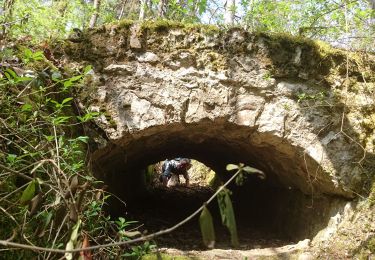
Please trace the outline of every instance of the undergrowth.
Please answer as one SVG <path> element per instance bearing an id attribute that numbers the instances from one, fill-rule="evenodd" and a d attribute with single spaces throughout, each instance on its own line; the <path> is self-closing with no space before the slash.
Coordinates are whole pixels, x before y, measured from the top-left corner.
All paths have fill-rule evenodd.
<path id="1" fill-rule="evenodd" d="M 102 184 L 93 177 L 88 169 L 88 139 L 82 126 L 100 114 L 81 110 L 76 106 L 75 95 L 80 88 L 84 88 L 85 78 L 90 77 L 91 70 L 90 66 L 67 73 L 57 61 L 46 59 L 48 48 L 43 51 L 18 46 L 5 48 L 1 55 L 0 84 L 0 239 L 25 244 L 60 249 L 84 248 L 93 245 L 125 240 L 141 234 L 134 232 L 126 232 L 135 223 L 122 218 L 114 221 L 101 210 L 110 195 L 102 189 Z M 96 250 L 94 255 L 89 255 L 95 259 L 115 258 L 121 255 L 137 258 L 152 248 L 151 244 L 142 244 L 134 247 L 119 247 Z M 1 259 L 53 259 L 62 257 L 54 253 L 30 251 L 21 249 L 1 248 Z M 75 258 L 79 255 L 65 254 L 66 259 Z M 81 256 L 88 256 L 88 253 L 80 252 Z"/>

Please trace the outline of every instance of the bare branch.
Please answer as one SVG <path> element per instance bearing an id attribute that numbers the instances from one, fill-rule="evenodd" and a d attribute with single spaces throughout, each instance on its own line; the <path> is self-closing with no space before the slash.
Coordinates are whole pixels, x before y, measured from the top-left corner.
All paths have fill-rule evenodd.
<path id="1" fill-rule="evenodd" d="M 237 171 L 233 176 L 212 195 L 207 201 L 202 204 L 203 205 L 190 215 L 175 225 L 171 227 L 154 233 L 149 235 L 130 240 L 111 243 L 93 246 L 84 248 L 80 248 L 71 250 L 66 250 L 33 246 L 13 242 L 4 240 L 0 240 L 0 245 L 7 247 L 12 247 L 25 249 L 37 251 L 42 251 L 62 254 L 69 253 L 73 253 L 85 251 L 89 251 L 108 247 L 121 246 L 135 243 L 153 239 L 159 236 L 170 233 L 172 232 L 192 219 L 202 210 L 204 206 L 210 203 L 224 188 L 236 178 L 240 171 Z"/>

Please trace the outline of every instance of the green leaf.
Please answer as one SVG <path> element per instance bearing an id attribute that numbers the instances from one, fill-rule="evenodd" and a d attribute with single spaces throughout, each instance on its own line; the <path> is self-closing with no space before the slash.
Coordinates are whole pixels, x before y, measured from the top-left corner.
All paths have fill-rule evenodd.
<path id="1" fill-rule="evenodd" d="M 207 5 L 207 0 L 201 0 L 198 5 L 199 5 L 199 14 L 201 15 L 206 11 Z"/>
<path id="2" fill-rule="evenodd" d="M 49 140 L 49 142 L 54 140 L 54 136 L 48 135 L 50 136 L 44 135 L 44 137 L 45 137 L 48 142 Z"/>
<path id="3" fill-rule="evenodd" d="M 77 116 L 77 119 L 82 122 L 86 122 L 95 118 L 99 116 L 101 114 L 98 112 L 90 112 L 88 113 L 83 116 Z"/>
<path id="4" fill-rule="evenodd" d="M 88 142 L 89 137 L 87 136 L 80 136 L 76 138 L 78 140 L 82 142 L 87 144 Z"/>
<path id="5" fill-rule="evenodd" d="M 78 235 L 78 231 L 80 227 L 81 223 L 81 220 L 79 219 L 73 228 L 70 239 L 71 240 L 75 243 L 77 241 Z"/>
<path id="6" fill-rule="evenodd" d="M 35 61 L 39 61 L 44 59 L 45 57 L 42 51 L 38 51 L 34 53 L 32 57 Z"/>
<path id="7" fill-rule="evenodd" d="M 224 189 L 217 195 L 219 207 L 223 225 L 227 227 L 230 233 L 231 237 L 231 242 L 232 246 L 237 247 L 239 246 L 238 236 L 237 231 L 236 222 L 233 208 L 232 203 L 230 197 L 230 192 L 228 189 Z"/>
<path id="8" fill-rule="evenodd" d="M 36 181 L 34 180 L 29 183 L 29 184 L 23 192 L 21 198 L 20 197 L 20 202 L 23 206 L 24 205 L 31 200 L 34 196 L 36 189 Z"/>
<path id="9" fill-rule="evenodd" d="M 70 238 L 70 239 L 67 244 L 65 249 L 68 250 L 73 250 L 77 242 L 78 236 L 78 232 L 81 225 L 81 220 L 79 219 L 75 225 L 73 227 L 72 232 Z M 67 260 L 72 260 L 73 258 L 73 253 L 67 253 L 66 252 L 65 257 Z"/>
<path id="10" fill-rule="evenodd" d="M 65 250 L 72 250 L 74 249 L 74 245 L 72 241 L 70 239 L 67 244 Z M 73 258 L 73 253 L 65 253 L 65 258 L 68 260 L 72 260 Z"/>
<path id="11" fill-rule="evenodd" d="M 67 98 L 65 98 L 62 102 L 61 104 L 63 105 L 66 104 L 66 103 L 71 101 L 72 100 L 74 99 L 71 97 Z"/>
<path id="12" fill-rule="evenodd" d="M 18 75 L 12 70 L 8 68 L 5 70 L 6 74 L 8 73 L 9 76 L 7 76 L 8 80 L 12 79 L 10 78 L 17 79 L 18 77 Z"/>
<path id="13" fill-rule="evenodd" d="M 239 169 L 238 165 L 233 164 L 229 164 L 226 166 L 226 170 L 229 171 Z"/>
<path id="14" fill-rule="evenodd" d="M 73 81 L 72 83 L 69 79 L 67 82 L 66 80 L 63 84 L 65 90 L 66 89 L 72 86 L 73 85 Z"/>
<path id="15" fill-rule="evenodd" d="M 74 82 L 79 80 L 83 78 L 83 75 L 77 75 L 79 76 L 75 76 L 69 79 L 69 81 Z"/>
<path id="16" fill-rule="evenodd" d="M 89 65 L 84 68 L 84 73 L 85 75 L 92 71 L 92 65 Z"/>
<path id="17" fill-rule="evenodd" d="M 260 178 L 264 179 L 265 178 L 265 174 L 264 172 L 260 170 L 249 166 L 245 166 L 244 168 L 243 166 L 243 171 L 244 171 L 250 174 L 254 173 L 258 173 Z"/>
<path id="18" fill-rule="evenodd" d="M 7 162 L 12 163 L 14 163 L 16 161 L 17 157 L 17 155 L 13 154 L 8 154 L 7 157 Z"/>
<path id="19" fill-rule="evenodd" d="M 213 224 L 213 220 L 211 214 L 207 208 L 205 204 L 199 218 L 200 227 L 202 236 L 203 242 L 208 248 L 214 248 L 215 244 L 215 232 Z"/>
<path id="20" fill-rule="evenodd" d="M 27 48 L 24 48 L 24 56 L 28 58 L 30 58 L 33 54 L 31 50 Z"/>
<path id="21" fill-rule="evenodd" d="M 21 107 L 21 111 L 26 112 L 31 112 L 33 107 L 31 107 L 33 106 L 29 104 L 25 104 Z"/>
<path id="22" fill-rule="evenodd" d="M 72 117 L 70 116 L 62 116 L 60 117 L 54 118 L 53 120 L 53 124 L 56 125 L 60 125 L 65 123 Z"/>
<path id="23" fill-rule="evenodd" d="M 246 166 L 242 168 L 245 172 L 252 173 L 263 173 L 262 171 L 255 168 L 248 166 Z"/>
<path id="24" fill-rule="evenodd" d="M 62 76 L 60 72 L 58 71 L 54 71 L 51 76 L 52 80 L 55 81 L 59 81 L 59 78 L 60 80 Z"/>

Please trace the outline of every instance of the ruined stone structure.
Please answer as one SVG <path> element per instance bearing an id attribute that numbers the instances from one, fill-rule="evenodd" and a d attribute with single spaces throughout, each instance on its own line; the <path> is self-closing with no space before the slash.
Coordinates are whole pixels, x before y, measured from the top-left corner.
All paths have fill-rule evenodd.
<path id="1" fill-rule="evenodd" d="M 374 113 L 375 63 L 358 59 L 355 55 L 336 50 L 313 42 L 279 36 L 252 34 L 240 29 L 232 29 L 225 31 L 203 27 L 186 27 L 174 25 L 131 26 L 125 24 L 99 28 L 88 33 L 82 41 L 67 44 L 65 51 L 69 56 L 94 66 L 93 76 L 81 94 L 81 108 L 102 113 L 96 120 L 97 130 L 93 135 L 98 147 L 92 154 L 93 172 L 108 183 L 114 192 L 124 197 L 142 191 L 140 173 L 146 166 L 169 157 L 181 155 L 197 159 L 213 169 L 222 177 L 226 179 L 225 164 L 241 162 L 262 169 L 268 176 L 263 185 L 270 191 L 277 189 L 282 190 L 281 194 L 299 194 L 295 195 L 283 195 L 284 200 L 269 198 L 263 202 L 282 219 L 290 221 L 289 229 L 300 236 L 315 234 L 323 225 L 313 223 L 320 219 L 326 223 L 331 214 L 340 210 L 341 201 L 355 198 L 359 194 L 366 194 L 369 183 L 374 173 Z M 315 199 L 314 208 L 309 207 L 311 198 Z M 260 195 L 267 198 L 266 192 Z"/>

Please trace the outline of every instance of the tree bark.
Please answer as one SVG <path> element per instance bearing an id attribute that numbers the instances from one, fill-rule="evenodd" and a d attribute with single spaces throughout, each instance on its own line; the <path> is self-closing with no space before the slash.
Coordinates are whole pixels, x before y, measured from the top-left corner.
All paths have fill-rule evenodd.
<path id="1" fill-rule="evenodd" d="M 119 15 L 118 16 L 118 20 L 121 20 L 124 14 L 125 7 L 126 3 L 126 0 L 123 0 L 121 5 L 121 9 Z"/>
<path id="2" fill-rule="evenodd" d="M 101 0 L 94 0 L 94 12 L 91 17 L 89 25 L 89 28 L 93 28 L 96 25 L 97 19 L 99 15 Z"/>
<path id="3" fill-rule="evenodd" d="M 140 7 L 139 20 L 144 20 L 145 18 L 146 11 L 148 8 L 148 0 L 140 0 Z"/>
<path id="4" fill-rule="evenodd" d="M 224 20 L 225 24 L 232 24 L 234 23 L 235 11 L 236 7 L 235 2 L 235 0 L 227 0 L 225 13 L 224 16 Z"/>
<path id="5" fill-rule="evenodd" d="M 166 12 L 166 8 L 168 1 L 169 0 L 160 0 L 158 8 L 158 16 L 161 18 L 165 18 Z"/>

